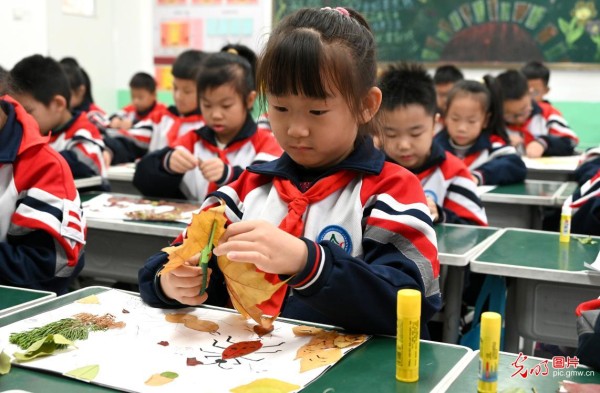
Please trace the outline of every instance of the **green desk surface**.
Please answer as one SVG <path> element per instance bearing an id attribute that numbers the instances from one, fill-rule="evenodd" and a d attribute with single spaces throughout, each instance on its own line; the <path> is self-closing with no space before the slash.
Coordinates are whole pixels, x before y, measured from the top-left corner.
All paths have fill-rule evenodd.
<path id="1" fill-rule="evenodd" d="M 539 180 L 527 180 L 523 183 L 499 186 L 481 195 L 481 199 L 484 203 L 489 202 L 513 204 L 540 205 L 541 206 L 546 205 L 550 206 L 555 204 L 555 195 L 563 184 L 563 182 Z"/>
<path id="2" fill-rule="evenodd" d="M 587 238 L 581 235 L 571 235 L 570 243 L 559 243 L 559 233 L 553 232 L 508 228 L 502 234 L 480 253 L 472 258 L 470 266 L 473 271 L 481 273 L 494 274 L 503 276 L 560 282 L 566 282 L 590 285 L 600 285 L 600 273 L 595 273 L 584 266 L 584 262 L 591 263 L 595 260 L 600 250 L 600 237 L 592 237 L 593 243 L 584 244 L 577 239 Z"/>
<path id="3" fill-rule="evenodd" d="M 398 383 L 395 378 L 395 338 L 387 337 L 374 337 L 365 344 L 352 352 L 302 391 L 307 393 L 338 392 L 375 392 L 379 393 L 422 392 L 429 392 L 436 386 L 448 386 L 466 364 L 472 351 L 468 348 L 454 345 L 425 341 L 421 341 L 420 354 L 420 380 L 415 383 Z M 32 392 L 54 392 L 69 393 L 113 391 L 109 389 L 56 375 L 13 366 L 9 374 L 0 377 L 0 388 L 5 389 L 20 389 Z M 57 298 L 50 302 L 15 313 L 0 319 L 0 327 L 32 316 L 65 305 L 83 297 L 102 292 L 110 288 L 98 287 L 89 287 Z"/>
<path id="4" fill-rule="evenodd" d="M 497 228 L 455 224 L 439 224 L 434 226 L 437 238 L 439 258 L 441 264 L 457 266 L 465 266 L 469 263 L 469 258 L 481 247 L 498 235 L 500 230 Z"/>
<path id="5" fill-rule="evenodd" d="M 575 368 L 556 369 L 552 368 L 552 360 L 545 359 L 529 356 L 522 362 L 524 354 L 515 365 L 511 365 L 519 358 L 517 354 L 500 352 L 500 358 L 498 386 L 499 393 L 512 388 L 521 388 L 525 392 L 553 393 L 558 391 L 560 381 L 567 380 L 579 383 L 589 383 L 600 384 L 600 372 L 591 370 L 583 366 Z M 471 360 L 468 365 L 454 381 L 447 392 L 477 392 L 479 361 L 479 351 L 475 351 Z M 536 375 L 530 372 L 539 365 L 541 371 Z M 544 376 L 546 369 L 544 365 L 539 363 L 547 360 L 548 374 Z M 517 371 L 523 373 L 527 372 L 525 379 L 518 374 L 511 377 Z M 523 368 L 515 366 L 520 364 Z"/>
<path id="6" fill-rule="evenodd" d="M 39 302 L 47 300 L 57 296 L 52 292 L 35 290 L 6 286 L 0 286 L 0 315 L 2 315 L 30 306 Z"/>

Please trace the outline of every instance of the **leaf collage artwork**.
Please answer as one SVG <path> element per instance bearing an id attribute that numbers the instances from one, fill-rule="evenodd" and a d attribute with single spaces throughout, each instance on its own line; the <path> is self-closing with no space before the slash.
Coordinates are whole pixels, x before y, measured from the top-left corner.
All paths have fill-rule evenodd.
<path id="1" fill-rule="evenodd" d="M 271 332 L 273 322 L 277 316 L 265 316 L 258 305 L 267 300 L 286 283 L 282 282 L 274 284 L 265 279 L 265 273 L 256 270 L 254 264 L 246 263 L 231 263 L 226 256 L 219 256 L 218 261 L 219 268 L 223 272 L 230 297 L 236 310 L 246 318 L 251 318 L 260 326 L 259 330 L 264 333 Z M 225 231 L 225 225 L 227 220 L 225 216 L 225 204 L 217 206 L 193 215 L 191 222 L 187 230 L 187 235 L 182 244 L 178 246 L 167 247 L 163 249 L 169 256 L 169 261 L 158 274 L 164 274 L 182 265 L 191 257 L 200 254 L 199 262 L 204 274 L 202 289 L 206 288 L 207 267 L 209 259 L 212 253 L 212 248 L 217 245 L 220 238 Z"/>
<path id="2" fill-rule="evenodd" d="M 167 310 L 152 308 L 144 304 L 137 295 L 111 289 L 92 296 L 0 328 L 0 346 L 11 359 L 13 366 L 38 369 L 100 385 L 131 392 L 178 392 L 187 391 L 248 393 L 262 391 L 277 393 L 297 392 L 310 383 L 349 352 L 368 340 L 369 336 L 344 334 L 336 331 L 297 325 L 279 320 L 273 322 L 273 330 L 261 336 L 254 331 L 255 323 L 232 311 L 207 307 Z M 68 340 L 58 334 L 52 336 L 51 353 L 21 362 L 15 357 L 24 351 L 20 346 L 9 341 L 11 334 L 36 331 L 84 313 L 94 321 L 111 316 L 109 329 L 89 329 L 87 339 Z"/>

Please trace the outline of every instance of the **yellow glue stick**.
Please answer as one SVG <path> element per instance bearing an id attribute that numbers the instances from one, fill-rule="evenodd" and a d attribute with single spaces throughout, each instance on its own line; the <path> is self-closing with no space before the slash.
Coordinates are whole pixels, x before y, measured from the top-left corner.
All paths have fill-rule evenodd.
<path id="1" fill-rule="evenodd" d="M 570 242 L 570 238 L 571 220 L 572 210 L 570 206 L 570 200 L 567 200 L 562 207 L 561 211 L 560 224 L 560 229 L 559 242 L 566 243 Z"/>
<path id="2" fill-rule="evenodd" d="M 478 385 L 478 392 L 488 392 L 493 393 L 497 392 L 498 369 L 499 361 L 499 353 L 501 334 L 501 315 L 494 312 L 483 312 L 481 316 L 480 341 L 480 361 Z"/>
<path id="3" fill-rule="evenodd" d="M 419 358 L 420 336 L 421 294 L 419 291 L 412 289 L 400 289 L 397 295 L 397 333 L 396 356 L 396 380 L 403 382 L 414 382 L 418 381 L 419 375 Z"/>

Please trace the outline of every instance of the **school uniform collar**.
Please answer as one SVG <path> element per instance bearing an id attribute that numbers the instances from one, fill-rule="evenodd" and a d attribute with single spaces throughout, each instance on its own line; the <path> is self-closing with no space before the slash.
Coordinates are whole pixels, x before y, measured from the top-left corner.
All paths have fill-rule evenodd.
<path id="1" fill-rule="evenodd" d="M 176 106 L 172 105 L 168 107 L 168 111 L 177 117 L 179 117 L 183 118 L 192 116 L 197 115 L 201 115 L 201 112 L 199 108 L 195 109 L 195 110 L 188 113 L 182 114 L 177 110 Z"/>
<path id="2" fill-rule="evenodd" d="M 384 153 L 377 149 L 374 145 L 371 137 L 365 137 L 358 141 L 353 151 L 346 159 L 332 167 L 319 171 L 310 170 L 301 166 L 294 162 L 288 154 L 284 152 L 281 157 L 275 160 L 268 162 L 249 166 L 247 170 L 254 173 L 270 176 L 288 179 L 296 185 L 300 183 L 308 172 L 312 173 L 315 181 L 342 170 L 348 170 L 361 173 L 377 175 L 382 171 L 385 161 L 385 157 Z"/>
<path id="3" fill-rule="evenodd" d="M 247 139 L 256 133 L 257 129 L 257 125 L 252 118 L 249 113 L 241 129 L 234 137 L 226 146 L 230 146 L 236 142 Z M 213 129 L 206 125 L 196 130 L 195 129 L 196 134 L 209 143 L 214 146 L 218 146 L 216 137 L 216 133 Z"/>
<path id="4" fill-rule="evenodd" d="M 47 143 L 49 138 L 41 135 L 36 121 L 30 116 L 20 104 L 9 96 L 0 96 L 0 105 L 7 116 L 6 124 L 0 130 L 0 163 L 13 163 L 17 157 L 19 153 L 33 146 Z M 31 131 L 26 132 L 23 127 Z"/>
<path id="5" fill-rule="evenodd" d="M 528 120 L 532 119 L 533 117 L 537 115 L 541 115 L 543 112 L 543 111 L 540 105 L 534 100 L 532 100 L 532 110 L 531 115 L 530 115 Z"/>
<path id="6" fill-rule="evenodd" d="M 155 100 L 152 105 L 147 109 L 143 111 L 138 112 L 138 111 L 135 112 L 137 118 L 142 118 L 148 115 L 156 107 L 157 103 Z"/>
<path id="7" fill-rule="evenodd" d="M 439 166 L 439 165 L 446 160 L 446 153 L 442 146 L 434 140 L 431 147 L 430 154 L 424 164 L 420 167 L 411 169 L 405 168 L 409 170 L 414 174 L 418 174 L 427 170 L 435 166 Z M 387 156 L 386 158 L 388 161 L 396 163 L 391 157 Z"/>
<path id="8" fill-rule="evenodd" d="M 482 132 L 471 147 L 466 151 L 465 155 L 470 155 L 485 150 L 491 149 L 492 145 L 489 137 L 487 132 L 483 131 Z M 447 151 L 453 152 L 455 149 L 451 142 L 451 139 L 448 132 L 446 128 L 444 128 L 437 134 L 434 140 L 443 149 Z"/>
<path id="9" fill-rule="evenodd" d="M 51 130 L 51 135 L 54 136 L 61 134 L 65 132 L 70 129 L 73 125 L 83 113 L 84 112 L 78 111 L 72 111 L 71 114 L 72 114 L 72 118 L 70 120 L 63 124 Z"/>

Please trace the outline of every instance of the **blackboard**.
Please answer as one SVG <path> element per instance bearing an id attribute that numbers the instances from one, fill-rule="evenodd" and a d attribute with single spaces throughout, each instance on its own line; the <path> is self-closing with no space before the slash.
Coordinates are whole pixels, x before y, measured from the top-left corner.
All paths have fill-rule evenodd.
<path id="1" fill-rule="evenodd" d="M 600 1 L 544 0 L 476 0 L 472 1 L 456 0 L 357 0 L 331 1 L 305 0 L 274 0 L 274 25 L 284 16 L 302 7 L 344 6 L 353 8 L 362 13 L 370 24 L 378 44 L 378 60 L 383 61 L 459 62 L 485 63 L 490 62 L 523 62 L 534 60 L 556 63 L 562 62 L 577 63 L 600 63 Z"/>

